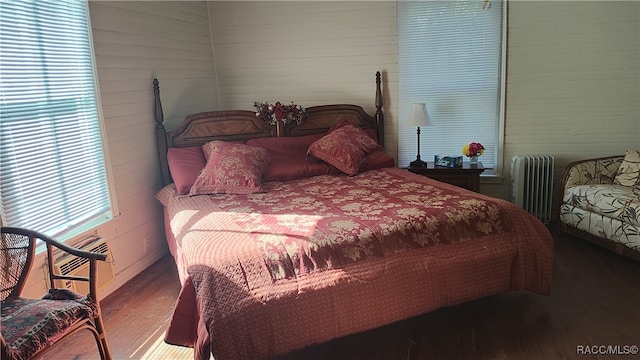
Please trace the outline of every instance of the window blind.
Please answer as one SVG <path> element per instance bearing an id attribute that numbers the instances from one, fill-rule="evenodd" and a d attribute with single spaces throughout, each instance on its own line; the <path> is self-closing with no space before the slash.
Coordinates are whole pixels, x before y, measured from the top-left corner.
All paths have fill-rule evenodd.
<path id="1" fill-rule="evenodd" d="M 417 157 L 417 135 L 415 127 L 408 127 L 403 124 L 413 103 L 425 103 L 431 119 L 431 126 L 421 129 L 421 156 L 424 161 L 432 160 L 434 154 L 462 156 L 462 147 L 471 142 L 480 142 L 487 149 L 480 159 L 486 168 L 493 168 L 497 162 L 500 129 L 501 91 L 503 1 L 496 0 L 486 1 L 398 1 L 399 85 L 399 127 L 398 162 L 400 166 L 406 166 Z"/>
<path id="2" fill-rule="evenodd" d="M 27 228 L 42 232 L 50 236 L 58 236 L 85 223 L 111 218 L 111 210 L 95 84 L 87 2 L 74 0 L 32 1 L 0 1 L 0 201 L 3 224 Z"/>

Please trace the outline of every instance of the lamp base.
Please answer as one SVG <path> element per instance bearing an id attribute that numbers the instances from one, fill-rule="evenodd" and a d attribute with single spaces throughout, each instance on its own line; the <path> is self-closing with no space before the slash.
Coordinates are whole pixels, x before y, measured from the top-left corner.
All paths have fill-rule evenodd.
<path id="1" fill-rule="evenodd" d="M 412 161 L 409 165 L 409 167 L 414 168 L 426 168 L 427 166 L 427 162 L 423 161 L 418 157 L 416 160 Z"/>

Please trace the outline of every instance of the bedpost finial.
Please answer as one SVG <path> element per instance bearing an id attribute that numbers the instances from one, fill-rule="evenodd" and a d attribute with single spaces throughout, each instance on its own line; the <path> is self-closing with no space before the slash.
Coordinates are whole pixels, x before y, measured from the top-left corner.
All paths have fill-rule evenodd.
<path id="1" fill-rule="evenodd" d="M 376 85 L 375 102 L 375 106 L 377 110 L 377 112 L 380 112 L 382 107 L 382 100 L 381 79 L 381 72 L 377 70 L 376 75 Z"/>
<path id="2" fill-rule="evenodd" d="M 160 98 L 159 82 L 155 77 L 153 81 L 154 99 L 154 116 L 157 129 L 164 129 L 163 123 L 164 119 L 163 111 Z"/>
<path id="3" fill-rule="evenodd" d="M 382 97 L 381 80 L 381 72 L 377 70 L 376 75 L 376 84 L 375 103 L 376 111 L 375 115 L 376 123 L 376 131 L 378 139 L 378 143 L 384 146 L 384 115 L 382 111 L 383 103 Z"/>

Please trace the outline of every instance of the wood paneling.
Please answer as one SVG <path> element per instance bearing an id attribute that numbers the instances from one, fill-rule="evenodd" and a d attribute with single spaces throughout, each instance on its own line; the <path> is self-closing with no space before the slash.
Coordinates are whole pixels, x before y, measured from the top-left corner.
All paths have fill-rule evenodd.
<path id="1" fill-rule="evenodd" d="M 589 155 L 610 155 L 640 145 L 640 48 L 640 6 L 638 2 L 613 1 L 607 2 L 576 1 L 554 2 L 519 1 L 509 4 L 507 98 L 505 138 L 505 181 L 495 180 L 483 187 L 483 193 L 507 199 L 510 191 L 508 163 L 514 154 L 546 153 L 556 156 L 558 171 L 570 161 Z M 350 2 L 243 2 L 210 2 L 210 15 L 221 97 L 221 107 L 227 109 L 250 109 L 253 101 L 293 100 L 306 106 L 339 101 L 368 105 L 368 74 L 377 69 L 387 71 L 385 94 L 387 151 L 395 157 L 397 146 L 397 24 L 395 2 L 354 1 Z"/>
<path id="2" fill-rule="evenodd" d="M 576 238 L 556 236 L 553 282 L 551 296 L 544 296 L 522 291 L 499 294 L 438 310 L 379 328 L 310 347 L 279 358 L 281 360 L 301 360 L 344 359 L 354 360 L 481 359 L 569 359 L 585 357 L 577 354 L 577 346 L 600 345 L 638 345 L 638 327 L 640 312 L 637 301 L 640 297 L 640 264 Z M 175 266 L 171 257 L 165 257 L 102 302 L 103 313 L 108 337 L 114 359 L 193 359 L 192 349 L 163 344 L 162 340 L 179 287 Z M 88 332 L 76 335 L 44 355 L 43 358 L 92 359 L 96 356 L 95 345 Z"/>
<path id="3" fill-rule="evenodd" d="M 383 71 L 386 148 L 391 156 L 397 153 L 397 20 L 396 1 L 89 1 L 101 98 L 118 203 L 125 228 L 112 230 L 117 236 L 110 240 L 116 256 L 117 281 L 112 290 L 134 274 L 130 269 L 146 265 L 118 261 L 119 253 L 144 262 L 144 254 L 128 248 L 140 241 L 139 235 L 150 235 L 157 249 L 163 249 L 159 206 L 150 195 L 160 186 L 153 128 L 152 78 L 159 78 L 167 129 L 175 128 L 185 115 L 202 111 L 225 109 L 251 109 L 254 101 L 292 101 L 307 106 L 340 102 L 360 104 L 373 115 L 374 75 L 377 70 Z M 504 159 L 506 163 L 515 154 L 546 153 L 556 156 L 557 175 L 569 161 L 587 157 L 622 154 L 626 147 L 640 147 L 640 3 L 635 1 L 513 1 L 509 3 L 507 101 Z M 510 197 L 509 168 L 505 166 L 505 181 L 481 184 L 482 193 L 506 199 Z M 33 272 L 34 283 L 41 283 L 42 272 Z M 29 295 L 41 296 L 39 284 Z"/>
<path id="4" fill-rule="evenodd" d="M 153 2 L 121 1 L 90 1 L 90 10 L 99 85 L 109 151 L 110 165 L 114 178 L 116 198 L 120 214 L 115 237 L 107 239 L 115 259 L 116 283 L 107 290 L 113 291 L 166 253 L 163 230 L 161 207 L 154 196 L 160 185 L 158 161 L 156 152 L 153 113 L 152 78 L 159 77 L 168 127 L 176 124 L 190 112 L 216 109 L 218 105 L 215 71 L 206 2 L 157 1 Z M 145 252 L 141 237 L 149 237 L 152 246 Z"/>
<path id="5" fill-rule="evenodd" d="M 509 163 L 512 155 L 539 154 L 555 155 L 558 175 L 569 162 L 585 158 L 623 154 L 627 148 L 638 148 L 640 144 L 640 3 L 636 1 L 608 1 L 604 2 L 582 1 L 511 1 L 509 5 L 507 79 L 507 98 L 505 140 L 505 177 L 509 178 Z M 492 185 L 483 186 L 483 192 L 508 199 L 510 185 L 506 182 L 498 186 Z"/>
<path id="6" fill-rule="evenodd" d="M 267 1 L 243 2 L 210 2 L 210 15 L 221 102 L 221 108 L 253 110 L 253 101 L 292 102 L 306 106 L 340 103 L 360 104 L 372 116 L 375 112 L 374 100 L 375 92 L 375 71 L 383 71 L 386 148 L 391 156 L 395 156 L 397 149 L 395 114 L 397 94 L 397 22 L 394 1 L 361 2 L 357 1 L 335 2 L 295 2 Z"/>

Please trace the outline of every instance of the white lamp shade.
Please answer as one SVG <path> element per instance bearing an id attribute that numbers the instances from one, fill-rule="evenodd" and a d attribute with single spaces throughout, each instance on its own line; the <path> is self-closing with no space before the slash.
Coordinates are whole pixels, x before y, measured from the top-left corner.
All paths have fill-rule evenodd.
<path id="1" fill-rule="evenodd" d="M 405 122 L 406 126 L 417 127 L 421 127 L 430 126 L 431 120 L 427 111 L 425 103 L 413 103 L 410 113 Z"/>

